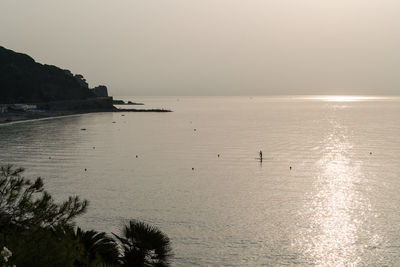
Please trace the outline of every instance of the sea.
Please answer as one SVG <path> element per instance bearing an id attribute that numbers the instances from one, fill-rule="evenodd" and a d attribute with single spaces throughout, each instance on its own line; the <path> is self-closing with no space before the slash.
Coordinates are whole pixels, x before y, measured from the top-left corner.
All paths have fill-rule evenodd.
<path id="1" fill-rule="evenodd" d="M 24 176 L 32 179 L 39 176 L 44 178 L 46 189 L 60 202 L 69 196 L 76 195 L 91 202 L 88 211 L 75 222 L 83 228 L 118 234 L 125 223 L 132 219 L 140 220 L 158 227 L 170 237 L 174 253 L 172 266 L 400 266 L 400 97 L 322 96 L 292 96 L 176 97 L 125 97 L 115 98 L 146 103 L 133 108 L 159 108 L 172 109 L 172 113 L 95 113 L 12 123 L 0 125 L 0 164 L 12 164 L 26 169 Z M 263 160 L 258 159 L 260 150 L 263 154 Z"/>

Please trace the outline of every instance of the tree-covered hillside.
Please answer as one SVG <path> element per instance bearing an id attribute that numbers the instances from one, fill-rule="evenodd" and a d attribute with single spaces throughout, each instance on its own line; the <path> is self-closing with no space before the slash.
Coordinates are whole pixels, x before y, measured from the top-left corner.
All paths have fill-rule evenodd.
<path id="1" fill-rule="evenodd" d="M 95 96 L 90 91 L 80 75 L 72 75 L 70 71 L 63 70 L 55 66 L 41 64 L 34 61 L 30 56 L 12 51 L 0 46 L 0 103 L 31 103 L 64 100 L 69 100 L 86 99 Z"/>

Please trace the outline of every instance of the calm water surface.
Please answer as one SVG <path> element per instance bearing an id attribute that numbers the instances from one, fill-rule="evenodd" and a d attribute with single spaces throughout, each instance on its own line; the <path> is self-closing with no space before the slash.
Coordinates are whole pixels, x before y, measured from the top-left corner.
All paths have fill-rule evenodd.
<path id="1" fill-rule="evenodd" d="M 91 204 L 88 212 L 77 221 L 82 227 L 117 233 L 124 222 L 132 218 L 139 219 L 158 226 L 171 238 L 175 253 L 174 266 L 400 266 L 400 99 L 314 99 L 251 97 L 185 97 L 151 98 L 126 98 L 147 103 L 146 107 L 160 107 L 173 109 L 174 113 L 100 113 L 26 122 L 0 126 L 0 164 L 10 163 L 27 168 L 27 177 L 44 176 L 49 191 L 60 200 L 70 195 L 78 195 L 90 200 Z M 259 150 L 263 150 L 265 160 L 261 163 L 256 160 Z"/>

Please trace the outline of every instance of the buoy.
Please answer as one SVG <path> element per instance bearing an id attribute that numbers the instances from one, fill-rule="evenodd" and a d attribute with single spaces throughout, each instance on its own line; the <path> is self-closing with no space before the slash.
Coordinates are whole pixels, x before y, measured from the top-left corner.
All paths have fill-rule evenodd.
<path id="1" fill-rule="evenodd" d="M 86 131 L 86 128 L 81 128 L 82 131 Z"/>
<path id="2" fill-rule="evenodd" d="M 87 171 L 86 167 L 84 170 Z"/>
<path id="3" fill-rule="evenodd" d="M 95 147 L 92 148 L 95 149 Z"/>
<path id="4" fill-rule="evenodd" d="M 191 169 L 194 170 L 194 168 Z"/>
<path id="5" fill-rule="evenodd" d="M 290 170 L 292 170 L 292 167 L 290 165 Z"/>
<path id="6" fill-rule="evenodd" d="M 196 129 L 193 130 L 196 131 Z"/>
<path id="7" fill-rule="evenodd" d="M 116 123 L 114 120 L 112 123 Z"/>
<path id="8" fill-rule="evenodd" d="M 220 157 L 220 154 L 218 154 L 218 157 Z"/>
<path id="9" fill-rule="evenodd" d="M 138 158 L 138 155 L 136 155 L 136 158 Z"/>
<path id="10" fill-rule="evenodd" d="M 372 152 L 370 152 L 370 155 L 372 155 Z"/>

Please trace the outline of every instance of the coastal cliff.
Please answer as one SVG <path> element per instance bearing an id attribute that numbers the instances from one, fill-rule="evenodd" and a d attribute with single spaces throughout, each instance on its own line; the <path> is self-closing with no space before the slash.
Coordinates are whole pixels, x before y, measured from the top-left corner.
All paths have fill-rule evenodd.
<path id="1" fill-rule="evenodd" d="M 70 71 L 61 69 L 55 66 L 42 64 L 38 63 L 28 55 L 15 52 L 0 46 L 0 104 L 19 103 L 39 103 L 55 101 L 76 100 L 83 100 L 96 97 L 95 93 L 89 89 L 82 75 L 73 75 Z"/>
<path id="2" fill-rule="evenodd" d="M 85 113 L 92 112 L 168 112 L 171 110 L 159 109 L 119 109 L 115 107 L 112 96 L 109 96 L 107 87 L 103 85 L 98 86 L 91 89 L 82 74 L 73 74 L 71 71 L 62 69 L 55 66 L 40 64 L 26 54 L 18 53 L 0 46 L 0 123 L 41 118 Z M 128 105 L 140 104 L 129 101 Z"/>

